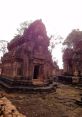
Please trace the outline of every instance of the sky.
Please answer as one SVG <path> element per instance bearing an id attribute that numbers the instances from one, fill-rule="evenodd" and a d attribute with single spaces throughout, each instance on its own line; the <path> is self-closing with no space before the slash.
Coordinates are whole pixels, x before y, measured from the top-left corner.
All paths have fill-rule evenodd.
<path id="1" fill-rule="evenodd" d="M 21 23 L 27 20 L 28 21 L 32 20 L 33 21 L 37 19 L 42 19 L 42 20 L 46 27 L 47 31 L 49 35 L 60 35 L 65 39 L 67 35 L 71 32 L 72 29 L 78 29 L 82 30 L 82 0 L 0 0 L 0 40 L 5 40 L 10 41 L 16 33 L 16 29 L 19 27 L 20 23 Z M 58 63 L 60 66 L 61 69 L 62 67 L 62 55 L 61 50 L 62 46 L 60 45 L 61 46 L 57 46 L 55 50 L 53 52 L 53 56 L 57 57 L 58 61 Z"/>

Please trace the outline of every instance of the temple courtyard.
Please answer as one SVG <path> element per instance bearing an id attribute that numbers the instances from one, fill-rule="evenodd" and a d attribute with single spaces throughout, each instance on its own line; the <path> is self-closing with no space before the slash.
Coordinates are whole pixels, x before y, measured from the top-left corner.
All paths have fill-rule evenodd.
<path id="1" fill-rule="evenodd" d="M 14 113 L 16 114 L 17 112 L 17 116 L 15 114 L 13 117 L 78 117 L 82 117 L 82 107 L 77 105 L 76 103 L 75 105 L 76 100 L 80 100 L 80 95 L 82 92 L 82 88 L 69 85 L 66 85 L 58 83 L 58 86 L 56 90 L 57 91 L 53 90 L 50 92 L 30 92 L 32 93 L 28 92 L 24 93 L 20 92 L 11 93 L 5 92 L 1 87 L 0 89 L 0 93 L 4 95 L 1 99 L 0 97 L 0 104 L 3 103 L 7 104 L 5 106 L 6 111 L 7 113 L 10 109 L 12 113 L 12 110 L 16 111 Z M 10 117 L 11 117 L 11 115 L 7 116 Z M 7 117 L 6 115 L 5 117 Z M 4 101 L 5 100 L 7 101 Z"/>

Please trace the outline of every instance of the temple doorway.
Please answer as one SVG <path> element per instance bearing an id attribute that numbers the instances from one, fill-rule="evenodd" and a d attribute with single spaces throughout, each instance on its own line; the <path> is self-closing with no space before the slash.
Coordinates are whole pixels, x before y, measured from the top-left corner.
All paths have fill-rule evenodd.
<path id="1" fill-rule="evenodd" d="M 40 65 L 35 65 L 34 68 L 33 79 L 38 79 L 39 74 L 40 70 Z"/>

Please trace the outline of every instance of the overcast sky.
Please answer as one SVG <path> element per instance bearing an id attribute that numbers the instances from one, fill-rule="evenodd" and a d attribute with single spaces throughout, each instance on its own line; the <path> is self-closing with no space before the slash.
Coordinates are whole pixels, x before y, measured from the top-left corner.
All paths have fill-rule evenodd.
<path id="1" fill-rule="evenodd" d="M 42 20 L 46 26 L 49 35 L 50 34 L 54 34 L 61 35 L 64 39 L 72 29 L 76 29 L 77 28 L 81 30 L 82 30 L 82 0 L 0 0 L 0 40 L 5 40 L 10 41 L 16 33 L 16 30 L 20 23 L 27 20 L 29 21 L 30 20 L 42 19 Z M 61 60 L 61 53 L 60 49 L 55 49 L 59 52 L 55 52 L 54 55 L 58 57 L 59 61 L 60 64 Z"/>

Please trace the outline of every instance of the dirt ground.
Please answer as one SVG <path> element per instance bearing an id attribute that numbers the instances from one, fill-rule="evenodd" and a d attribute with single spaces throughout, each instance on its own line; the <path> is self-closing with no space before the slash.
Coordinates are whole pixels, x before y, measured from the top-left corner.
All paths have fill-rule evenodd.
<path id="1" fill-rule="evenodd" d="M 82 90 L 76 87 L 74 87 L 67 85 L 62 84 L 58 84 L 58 88 L 57 88 L 56 92 L 54 91 L 47 93 L 46 92 L 40 93 L 28 93 L 28 92 L 24 94 L 25 93 L 9 93 L 9 94 L 4 92 L 6 97 L 14 104 L 19 111 L 20 112 L 25 115 L 27 116 L 25 117 L 82 117 L 82 107 L 79 107 L 79 106 L 75 104 L 75 101 L 80 99 L 80 93 L 82 93 Z"/>

